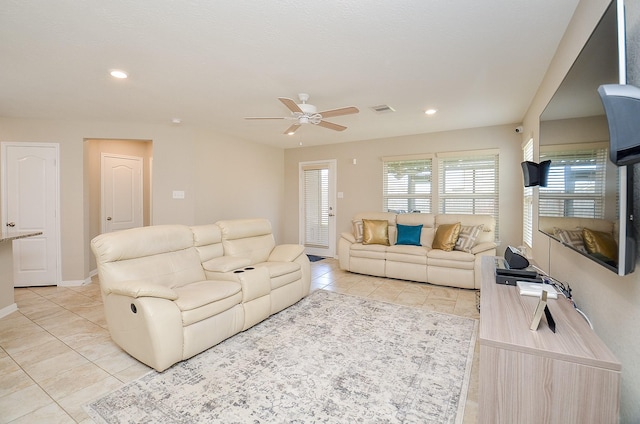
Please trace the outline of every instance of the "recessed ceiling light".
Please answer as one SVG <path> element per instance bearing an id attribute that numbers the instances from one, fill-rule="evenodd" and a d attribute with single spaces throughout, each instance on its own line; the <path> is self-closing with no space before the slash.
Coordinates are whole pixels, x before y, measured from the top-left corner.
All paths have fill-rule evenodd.
<path id="1" fill-rule="evenodd" d="M 434 115 L 437 111 L 437 109 L 427 109 L 425 112 L 426 115 Z"/>
<path id="2" fill-rule="evenodd" d="M 111 72 L 110 70 L 110 75 L 115 78 L 121 79 L 125 79 L 129 77 L 128 76 L 126 72 L 119 70 L 112 70 Z"/>

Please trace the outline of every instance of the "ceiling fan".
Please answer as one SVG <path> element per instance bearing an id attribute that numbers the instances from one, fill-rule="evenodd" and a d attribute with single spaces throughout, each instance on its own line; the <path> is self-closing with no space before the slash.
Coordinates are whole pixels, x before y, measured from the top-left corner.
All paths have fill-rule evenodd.
<path id="1" fill-rule="evenodd" d="M 300 104 L 291 99 L 282 97 L 277 98 L 291 111 L 291 116 L 287 117 L 247 117 L 244 119 L 253 120 L 280 119 L 296 120 L 284 133 L 290 135 L 294 133 L 304 124 L 312 124 L 337 131 L 344 131 L 347 127 L 323 120 L 326 118 L 358 113 L 359 108 L 352 106 L 318 112 L 316 106 L 307 103 L 310 94 L 303 93 L 298 94 Z"/>

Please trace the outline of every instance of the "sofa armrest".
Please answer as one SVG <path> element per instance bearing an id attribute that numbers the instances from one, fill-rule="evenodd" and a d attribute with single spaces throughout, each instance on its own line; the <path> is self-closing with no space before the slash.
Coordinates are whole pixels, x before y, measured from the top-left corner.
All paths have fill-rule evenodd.
<path id="1" fill-rule="evenodd" d="M 209 271 L 223 273 L 228 272 L 249 266 L 251 263 L 250 258 L 227 256 L 224 256 L 212 259 L 211 259 L 201 264 L 205 271 Z"/>
<path id="2" fill-rule="evenodd" d="M 494 242 L 483 242 L 485 243 L 480 243 L 472 248 L 471 251 L 472 254 L 476 254 L 487 251 L 488 250 L 495 249 L 498 245 Z"/>
<path id="3" fill-rule="evenodd" d="M 300 255 L 304 253 L 304 246 L 295 244 L 284 244 L 280 245 L 276 245 L 269 256 L 268 261 L 273 262 L 294 262 Z"/>
<path id="4" fill-rule="evenodd" d="M 178 294 L 171 288 L 150 282 L 140 281 L 124 281 L 112 283 L 102 289 L 107 294 L 116 294 L 133 298 L 146 297 L 151 297 L 167 299 L 172 301 L 178 299 Z"/>
<path id="5" fill-rule="evenodd" d="M 348 241 L 353 244 L 354 243 L 356 243 L 356 239 L 354 235 L 352 233 L 348 232 L 342 232 L 340 237 Z"/>

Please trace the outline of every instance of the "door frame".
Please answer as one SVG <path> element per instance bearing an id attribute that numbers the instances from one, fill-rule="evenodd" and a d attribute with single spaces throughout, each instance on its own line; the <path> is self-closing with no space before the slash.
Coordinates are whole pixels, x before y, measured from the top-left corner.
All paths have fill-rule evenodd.
<path id="1" fill-rule="evenodd" d="M 304 214 L 304 166 L 327 165 L 329 170 L 328 191 L 329 205 L 334 216 L 329 216 L 328 249 L 323 253 L 311 248 L 305 247 L 305 253 L 310 254 L 317 254 L 328 257 L 335 258 L 337 249 L 336 242 L 336 236 L 337 196 L 337 159 L 330 159 L 326 160 L 322 160 L 299 162 L 299 244 L 304 245 L 305 223 L 306 218 Z"/>
<path id="2" fill-rule="evenodd" d="M 8 202 L 7 197 L 8 193 L 7 178 L 7 148 L 13 147 L 53 148 L 55 155 L 55 184 L 56 190 L 54 210 L 55 215 L 54 220 L 54 232 L 57 242 L 55 246 L 55 261 L 56 265 L 55 278 L 55 285 L 60 286 L 62 282 L 61 255 L 61 226 L 60 221 L 61 217 L 60 206 L 60 144 L 55 142 L 14 142 L 8 141 L 6 142 L 0 142 L 0 154 L 1 158 L 0 163 L 1 187 L 2 217 L 2 223 L 7 222 Z"/>

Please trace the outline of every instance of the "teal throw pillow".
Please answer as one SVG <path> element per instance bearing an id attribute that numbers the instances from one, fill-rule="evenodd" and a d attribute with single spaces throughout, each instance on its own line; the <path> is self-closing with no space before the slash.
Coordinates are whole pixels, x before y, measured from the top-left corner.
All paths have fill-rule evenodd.
<path id="1" fill-rule="evenodd" d="M 413 226 L 397 224 L 397 245 L 412 245 L 421 246 L 420 239 L 421 232 L 423 225 L 417 225 Z"/>

